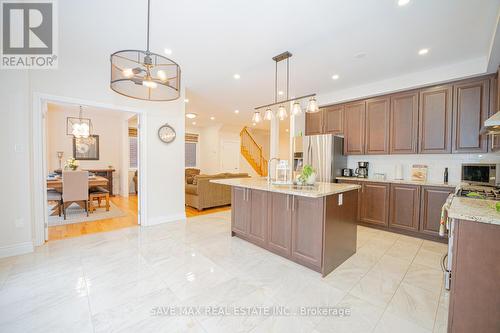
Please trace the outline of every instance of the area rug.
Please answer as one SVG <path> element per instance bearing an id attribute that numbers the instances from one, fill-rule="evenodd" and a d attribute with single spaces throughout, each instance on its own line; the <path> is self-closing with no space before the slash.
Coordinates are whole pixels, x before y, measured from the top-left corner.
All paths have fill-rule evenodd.
<path id="1" fill-rule="evenodd" d="M 79 206 L 75 203 L 66 208 L 66 212 L 67 218 L 65 221 L 63 214 L 60 218 L 58 215 L 52 216 L 50 215 L 54 206 L 49 205 L 49 211 L 48 226 L 57 226 L 62 225 L 96 221 L 105 219 L 122 217 L 128 215 L 121 210 L 115 205 L 110 201 L 110 210 L 106 211 L 104 207 L 98 208 L 92 213 L 89 212 L 88 218 L 85 211 Z"/>

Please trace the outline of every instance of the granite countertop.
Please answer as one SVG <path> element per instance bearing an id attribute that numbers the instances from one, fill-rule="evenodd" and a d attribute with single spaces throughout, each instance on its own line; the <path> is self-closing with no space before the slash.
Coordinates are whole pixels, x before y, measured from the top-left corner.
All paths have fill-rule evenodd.
<path id="1" fill-rule="evenodd" d="M 346 184 L 330 183 L 318 182 L 313 186 L 304 186 L 286 185 L 268 184 L 266 178 L 232 178 L 230 179 L 216 179 L 210 180 L 210 182 L 232 186 L 254 189 L 300 196 L 317 198 L 359 189 L 362 186 L 354 184 Z"/>
<path id="2" fill-rule="evenodd" d="M 495 205 L 498 201 L 493 200 L 479 199 L 463 197 L 454 197 L 448 210 L 448 217 L 457 219 L 475 221 L 484 223 L 500 225 L 500 212 L 496 212 Z"/>
<path id="3" fill-rule="evenodd" d="M 370 182 L 393 183 L 401 184 L 418 185 L 434 186 L 449 187 L 455 188 L 458 184 L 452 184 L 448 183 L 446 184 L 437 182 L 429 181 L 419 181 L 405 180 L 385 179 L 365 178 L 349 177 L 345 177 L 341 176 L 343 177 L 336 177 L 336 179 L 343 180 L 365 181 Z"/>

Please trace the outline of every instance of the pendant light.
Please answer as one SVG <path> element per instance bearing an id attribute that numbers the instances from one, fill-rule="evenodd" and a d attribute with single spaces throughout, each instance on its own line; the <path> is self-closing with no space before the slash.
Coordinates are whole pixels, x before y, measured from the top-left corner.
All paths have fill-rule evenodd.
<path id="1" fill-rule="evenodd" d="M 284 120 L 289 115 L 285 106 L 289 104 L 289 102 L 293 102 L 292 108 L 290 113 L 294 116 L 302 115 L 302 109 L 300 101 L 310 98 L 306 112 L 315 112 L 319 111 L 315 98 L 316 94 L 311 94 L 302 96 L 295 98 L 289 98 L 289 60 L 293 54 L 287 51 L 272 58 L 275 63 L 275 80 L 274 103 L 261 106 L 255 108 L 256 111 L 260 111 L 260 109 L 265 109 L 264 118 L 266 120 L 272 120 L 275 114 L 271 108 L 278 106 L 276 113 L 276 117 L 281 120 Z M 285 60 L 286 60 L 286 99 L 278 102 L 278 95 L 283 95 L 283 93 L 278 94 L 278 63 Z"/>
<path id="2" fill-rule="evenodd" d="M 259 111 L 255 111 L 252 118 L 252 122 L 258 123 L 262 120 L 261 115 Z"/>
<path id="3" fill-rule="evenodd" d="M 169 101 L 178 99 L 180 95 L 180 86 L 181 70 L 179 65 L 172 60 L 159 54 L 154 53 L 150 51 L 150 0 L 148 0 L 146 46 L 146 50 L 123 50 L 113 53 L 110 58 L 111 64 L 111 79 L 110 86 L 113 91 L 125 96 L 137 99 L 153 101 Z"/>
<path id="4" fill-rule="evenodd" d="M 83 110 L 82 106 L 79 106 L 79 118 L 73 117 L 67 117 L 66 134 L 72 136 L 76 138 L 88 138 L 91 134 L 92 127 L 92 123 L 90 118 L 83 118 Z"/>

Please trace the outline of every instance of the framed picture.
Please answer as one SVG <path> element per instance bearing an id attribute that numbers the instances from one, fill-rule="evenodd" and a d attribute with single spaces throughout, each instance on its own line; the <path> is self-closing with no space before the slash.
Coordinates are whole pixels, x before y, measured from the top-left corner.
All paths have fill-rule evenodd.
<path id="1" fill-rule="evenodd" d="M 73 157 L 77 160 L 99 160 L 99 135 L 92 135 L 87 138 L 77 138 L 73 137 Z"/>

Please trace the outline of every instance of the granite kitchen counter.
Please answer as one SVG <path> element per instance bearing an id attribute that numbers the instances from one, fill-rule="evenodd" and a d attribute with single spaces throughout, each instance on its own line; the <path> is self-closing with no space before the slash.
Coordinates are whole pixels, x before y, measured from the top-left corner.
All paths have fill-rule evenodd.
<path id="1" fill-rule="evenodd" d="M 351 184 L 328 183 L 318 182 L 313 186 L 280 185 L 276 184 L 268 184 L 266 178 L 234 178 L 232 179 L 218 179 L 210 180 L 210 182 L 232 186 L 245 188 L 286 194 L 305 197 L 318 198 L 350 191 L 360 189 L 361 185 Z"/>
<path id="2" fill-rule="evenodd" d="M 474 221 L 483 223 L 500 225 L 500 212 L 496 212 L 495 206 L 498 201 L 463 197 L 454 197 L 448 210 L 448 217 L 456 219 Z"/>
<path id="3" fill-rule="evenodd" d="M 346 177 L 335 177 L 339 180 L 348 180 L 364 182 L 369 182 L 392 183 L 400 184 L 417 185 L 428 186 L 449 187 L 454 188 L 459 184 L 442 183 L 438 182 L 426 181 L 399 180 L 391 179 L 382 179 L 368 178 Z"/>

